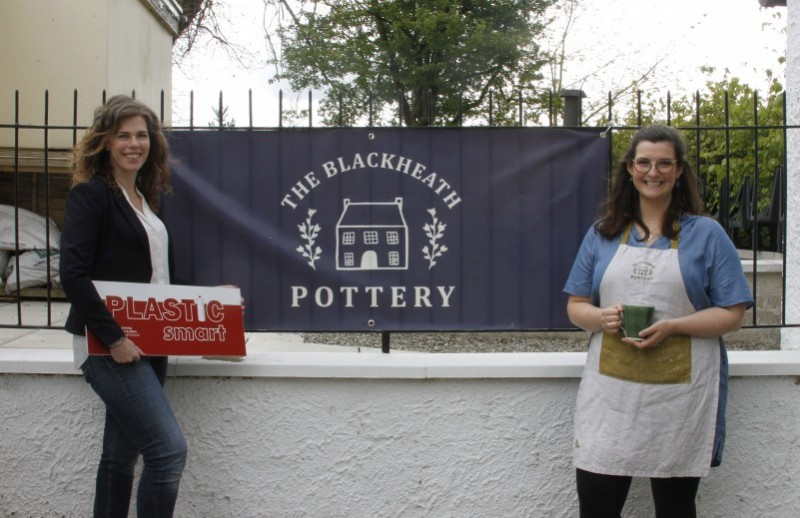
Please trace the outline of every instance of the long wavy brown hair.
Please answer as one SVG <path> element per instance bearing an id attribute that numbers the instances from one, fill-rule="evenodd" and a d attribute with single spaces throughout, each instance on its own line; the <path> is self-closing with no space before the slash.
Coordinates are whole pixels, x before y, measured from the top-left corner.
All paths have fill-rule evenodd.
<path id="1" fill-rule="evenodd" d="M 163 134 L 158 117 L 147 105 L 131 97 L 123 95 L 117 95 L 109 98 L 106 103 L 95 110 L 93 122 L 82 139 L 73 149 L 72 176 L 72 186 L 87 181 L 96 175 L 117 192 L 120 189 L 113 176 L 110 164 L 110 154 L 106 147 L 124 119 L 141 115 L 146 122 L 150 141 L 150 150 L 146 161 L 137 174 L 136 185 L 143 195 L 148 205 L 154 212 L 158 211 L 160 194 L 171 192 L 168 183 L 171 174 L 168 162 L 169 146 Z"/>
<path id="2" fill-rule="evenodd" d="M 603 214 L 595 226 L 598 233 L 608 239 L 618 235 L 634 222 L 638 224 L 649 234 L 650 230 L 642 220 L 638 192 L 630 178 L 627 167 L 635 157 L 636 148 L 643 141 L 656 143 L 661 142 L 669 142 L 673 144 L 677 161 L 676 166 L 682 167 L 683 171 L 673 190 L 671 201 L 662 223 L 661 233 L 669 239 L 674 239 L 680 230 L 679 219 L 682 215 L 703 215 L 703 205 L 699 192 L 697 176 L 687 161 L 687 146 L 679 132 L 672 127 L 655 125 L 639 129 L 633 136 L 629 147 L 618 165 L 613 182 L 611 192 L 603 207 Z"/>

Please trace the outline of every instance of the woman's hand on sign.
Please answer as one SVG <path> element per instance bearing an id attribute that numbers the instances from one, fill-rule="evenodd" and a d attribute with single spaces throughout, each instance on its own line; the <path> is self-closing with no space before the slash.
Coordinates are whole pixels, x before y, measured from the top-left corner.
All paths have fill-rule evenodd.
<path id="1" fill-rule="evenodd" d="M 118 363 L 130 363 L 139 361 L 143 353 L 137 345 L 126 337 L 121 344 L 110 349 L 111 357 Z"/>

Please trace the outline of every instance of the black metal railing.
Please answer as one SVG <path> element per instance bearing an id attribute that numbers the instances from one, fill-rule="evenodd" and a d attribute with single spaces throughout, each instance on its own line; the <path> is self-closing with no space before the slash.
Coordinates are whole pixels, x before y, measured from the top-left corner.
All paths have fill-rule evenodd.
<path id="1" fill-rule="evenodd" d="M 627 142 L 625 135 L 655 120 L 675 126 L 683 132 L 689 142 L 694 166 L 699 176 L 704 200 L 740 249 L 749 251 L 754 297 L 759 295 L 759 261 L 765 261 L 765 252 L 775 253 L 773 261 L 782 261 L 781 272 L 785 272 L 786 180 L 786 132 L 797 127 L 787 125 L 784 93 L 781 120 L 759 125 L 759 98 L 753 94 L 753 124 L 732 124 L 726 93 L 722 124 L 705 124 L 701 114 L 704 102 L 699 93 L 695 97 L 695 116 L 691 124 L 676 119 L 671 107 L 671 97 L 667 94 L 666 113 L 658 115 L 644 113 L 639 92 L 633 109 L 625 119 L 633 123 L 615 123 L 615 106 L 609 93 L 607 113 L 596 125 L 606 130 L 600 135 L 612 139 L 609 172 L 615 159 L 615 144 L 620 147 Z M 0 122 L 0 203 L 29 209 L 21 188 L 31 186 L 22 180 L 26 174 L 40 175 L 45 191 L 34 195 L 44 197 L 44 206 L 35 206 L 34 211 L 45 218 L 60 220 L 55 197 L 64 197 L 64 185 L 68 189 L 69 175 L 63 164 L 57 167 L 52 162 L 57 154 L 61 163 L 77 141 L 80 133 L 88 124 L 78 120 L 78 92 L 74 91 L 71 108 L 72 120 L 65 124 L 52 124 L 50 116 L 51 104 L 48 92 L 42 97 L 41 124 L 21 124 L 20 92 L 13 98 L 13 120 Z M 5 300 L 17 304 L 17 322 L 0 323 L 0 327 L 53 327 L 53 304 L 61 295 L 50 281 L 39 291 L 27 294 L 24 290 L 5 295 Z M 224 121 L 225 105 L 223 94 L 218 95 L 217 126 L 200 126 L 195 124 L 195 99 L 193 93 L 189 95 L 188 126 L 167 126 L 167 130 L 226 131 L 273 131 L 285 129 L 283 93 L 279 93 L 276 126 L 259 128 L 253 125 L 253 98 L 251 90 L 247 98 L 249 125 L 232 127 Z M 752 156 L 739 158 L 745 163 L 753 163 L 749 175 L 732 169 L 732 139 L 740 139 L 749 139 Z M 46 322 L 33 325 L 23 323 L 22 304 L 25 299 L 40 300 L 47 305 Z M 557 125 L 557 111 L 567 103 L 582 98 L 571 92 L 569 100 L 550 91 L 544 104 L 549 127 Z M 23 154 L 29 150 L 21 147 L 20 133 L 39 133 L 40 150 L 26 167 L 22 165 Z M 782 279 L 780 322 L 767 322 L 759 318 L 758 307 L 752 311 L 752 327 L 786 327 L 785 307 L 786 284 Z M 324 127 L 314 125 L 312 92 L 308 92 L 307 129 Z M 489 108 L 482 121 L 490 126 L 494 125 L 492 95 L 488 95 Z M 516 123 L 522 128 L 525 124 L 523 98 L 520 94 Z M 162 90 L 157 111 L 164 122 L 167 111 L 166 97 Z M 57 133 L 69 135 L 66 139 L 71 145 L 54 146 L 52 136 Z M 722 150 L 715 161 L 710 161 L 706 149 L 711 145 Z M 372 127 L 374 110 L 371 99 L 365 127 Z M 761 144 L 766 137 L 771 142 L 770 153 L 778 156 L 766 156 Z M 561 127 L 581 126 L 582 121 L 573 119 Z M 456 120 L 462 126 L 468 117 L 460 112 Z M 17 261 L 21 250 L 15 246 L 12 259 Z M 47 261 L 47 280 L 55 277 Z M 18 244 L 18 218 L 15 213 L 15 237 Z M 98 96 L 98 103 L 106 101 L 106 92 Z M 775 152 L 776 133 L 780 142 L 779 150 Z M 767 172 L 763 164 L 777 164 Z M 51 254 L 48 234 L 46 254 Z M 343 120 L 341 100 L 339 122 Z M 19 275 L 19 262 L 14 272 Z M 403 121 L 401 112 L 396 120 Z M 573 105 L 570 113 L 577 113 Z"/>

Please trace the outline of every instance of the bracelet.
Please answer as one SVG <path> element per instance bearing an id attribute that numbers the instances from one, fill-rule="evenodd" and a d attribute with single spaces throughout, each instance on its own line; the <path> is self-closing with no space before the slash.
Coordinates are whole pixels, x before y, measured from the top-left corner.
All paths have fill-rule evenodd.
<path id="1" fill-rule="evenodd" d="M 109 349 L 113 349 L 118 347 L 122 345 L 126 339 L 125 335 L 117 340 L 108 345 Z"/>

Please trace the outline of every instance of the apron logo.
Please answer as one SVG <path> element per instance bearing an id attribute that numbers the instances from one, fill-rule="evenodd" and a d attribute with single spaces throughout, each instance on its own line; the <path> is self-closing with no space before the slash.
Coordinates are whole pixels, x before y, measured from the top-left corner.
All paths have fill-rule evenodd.
<path id="1" fill-rule="evenodd" d="M 649 262 L 645 261 L 639 261 L 641 262 L 634 263 L 631 274 L 630 278 L 633 280 L 649 282 L 652 281 L 655 270 L 655 265 Z"/>

